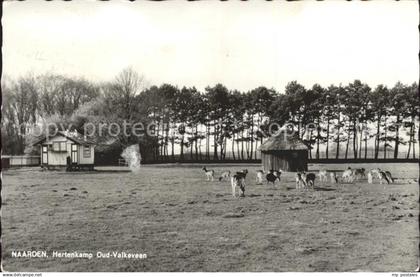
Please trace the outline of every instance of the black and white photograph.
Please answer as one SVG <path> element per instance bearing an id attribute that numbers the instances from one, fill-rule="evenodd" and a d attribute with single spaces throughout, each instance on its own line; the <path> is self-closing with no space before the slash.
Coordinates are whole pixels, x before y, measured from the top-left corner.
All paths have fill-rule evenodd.
<path id="1" fill-rule="evenodd" d="M 419 158 L 420 154 L 419 41 L 419 1 L 92 1 L 2 1 L 1 147 L 1 270 L 6 277 L 21 272 L 44 274 L 53 273 L 132 272 L 281 272 L 331 272 L 386 273 L 397 272 L 417 276 L 419 269 Z"/>

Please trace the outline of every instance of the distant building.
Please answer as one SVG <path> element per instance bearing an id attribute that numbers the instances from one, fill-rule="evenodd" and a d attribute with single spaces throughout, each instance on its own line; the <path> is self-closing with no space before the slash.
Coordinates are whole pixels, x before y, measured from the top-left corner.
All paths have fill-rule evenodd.
<path id="1" fill-rule="evenodd" d="M 268 138 L 259 148 L 261 155 L 262 165 L 265 171 L 274 170 L 293 171 L 291 172 L 302 171 L 307 171 L 308 167 L 308 147 L 300 140 L 294 137 L 286 135 L 283 131 L 279 135 Z"/>
<path id="2" fill-rule="evenodd" d="M 38 156 L 23 155 L 17 156 L 6 155 L 2 155 L 1 158 L 2 169 L 6 169 L 10 167 L 18 167 L 35 166 L 39 166 L 40 164 L 40 157 Z"/>
<path id="3" fill-rule="evenodd" d="M 94 143 L 75 131 L 67 131 L 63 132 L 59 131 L 56 135 L 42 138 L 33 144 L 36 145 L 40 145 L 41 163 L 41 167 L 51 169 L 71 166 L 72 169 L 87 169 L 92 170 L 94 167 Z"/>

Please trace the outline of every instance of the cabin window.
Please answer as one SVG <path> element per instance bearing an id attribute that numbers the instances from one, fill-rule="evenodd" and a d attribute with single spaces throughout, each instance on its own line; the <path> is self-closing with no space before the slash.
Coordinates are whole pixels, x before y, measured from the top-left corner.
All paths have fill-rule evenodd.
<path id="1" fill-rule="evenodd" d="M 52 147 L 54 152 L 65 152 L 67 151 L 66 146 L 66 142 L 53 142 Z"/>
<path id="2" fill-rule="evenodd" d="M 83 146 L 83 157 L 85 158 L 89 158 L 91 157 L 91 153 L 90 146 Z"/>

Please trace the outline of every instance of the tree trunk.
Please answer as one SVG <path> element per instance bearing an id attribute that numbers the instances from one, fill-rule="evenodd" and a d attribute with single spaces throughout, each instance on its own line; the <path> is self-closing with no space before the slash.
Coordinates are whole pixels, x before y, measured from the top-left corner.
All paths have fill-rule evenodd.
<path id="1" fill-rule="evenodd" d="M 244 160 L 244 129 L 242 129 L 241 134 L 241 160 Z"/>
<path id="2" fill-rule="evenodd" d="M 160 123 L 161 122 L 157 121 L 157 134 L 156 132 L 157 138 L 157 147 L 156 151 L 157 158 L 159 161 L 161 156 L 160 153 L 161 148 L 160 145 Z"/>
<path id="3" fill-rule="evenodd" d="M 358 150 L 357 147 L 357 136 L 356 121 L 353 120 L 353 151 L 354 157 L 352 158 L 357 159 Z"/>
<path id="4" fill-rule="evenodd" d="M 413 116 L 411 117 L 409 137 L 409 142 L 407 154 L 406 158 L 409 159 L 411 152 L 412 145 L 414 145 L 414 141 L 415 125 Z M 415 148 L 414 146 L 413 148 Z"/>
<path id="5" fill-rule="evenodd" d="M 172 160 L 175 160 L 174 147 L 175 143 L 175 139 L 173 137 L 171 140 L 171 152 Z"/>
<path id="6" fill-rule="evenodd" d="M 395 140 L 394 149 L 394 159 L 396 159 L 398 158 L 399 146 L 399 128 L 400 120 L 400 116 L 399 114 L 397 115 L 396 126 Z"/>
<path id="7" fill-rule="evenodd" d="M 310 144 L 309 155 L 309 159 L 312 159 L 312 150 L 313 148 L 311 142 Z M 313 135 L 313 131 L 311 127 L 310 135 L 309 136 L 309 140 L 311 140 Z"/>
<path id="8" fill-rule="evenodd" d="M 240 152 L 239 141 L 236 140 L 236 148 L 238 160 L 240 159 Z M 237 134 L 237 139 L 239 139 L 239 134 Z"/>
<path id="9" fill-rule="evenodd" d="M 164 152 L 165 160 L 169 159 L 168 158 L 168 152 L 169 136 L 169 122 L 168 122 L 164 124 L 165 134 L 165 145 Z"/>
<path id="10" fill-rule="evenodd" d="M 199 156 L 198 151 L 198 125 L 195 125 L 195 159 L 197 162 L 198 158 L 198 154 Z"/>
<path id="11" fill-rule="evenodd" d="M 359 152 L 358 156 L 360 160 L 362 157 L 362 150 L 363 134 L 363 127 L 361 131 L 360 129 L 359 136 L 359 146 L 358 150 Z"/>
<path id="12" fill-rule="evenodd" d="M 215 123 L 214 128 L 214 133 L 213 140 L 214 138 L 213 146 L 214 144 L 213 155 L 213 159 L 218 160 L 218 140 L 217 142 L 218 138 L 217 136 L 218 132 L 218 127 Z"/>
<path id="13" fill-rule="evenodd" d="M 368 147 L 368 135 L 367 130 L 365 130 L 364 134 L 365 138 L 364 136 L 365 147 L 364 145 L 365 149 L 365 154 L 364 158 L 367 159 Z M 367 128 L 367 127 L 368 126 L 364 127 Z"/>
<path id="14" fill-rule="evenodd" d="M 202 139 L 200 139 L 199 148 L 199 156 L 200 162 L 203 158 L 202 153 Z"/>
<path id="15" fill-rule="evenodd" d="M 419 128 L 417 132 L 418 136 L 417 143 L 418 141 L 419 153 L 420 151 L 420 125 Z M 413 158 L 416 158 L 416 143 L 414 140 L 413 145 Z M 412 136 L 415 136 L 416 126 L 414 123 L 414 135 Z"/>
<path id="16" fill-rule="evenodd" d="M 321 128 L 320 127 L 320 119 L 318 116 L 317 121 L 317 137 L 316 141 L 317 145 L 316 154 L 316 159 L 319 159 L 319 154 L 320 138 L 320 134 L 321 136 L 320 132 Z"/>
<path id="17" fill-rule="evenodd" d="M 249 142 L 250 137 L 249 139 L 249 134 L 248 134 L 246 142 L 246 151 L 247 159 L 250 159 L 249 148 L 250 140 Z M 248 131 L 249 133 L 249 130 Z"/>
<path id="18" fill-rule="evenodd" d="M 235 133 L 233 133 L 232 136 L 231 149 L 232 155 L 232 159 L 235 160 L 236 160 L 235 149 Z"/>
<path id="19" fill-rule="evenodd" d="M 413 136 L 412 135 L 412 126 L 410 126 L 410 132 L 409 141 L 407 153 L 406 158 L 408 159 L 410 155 L 411 151 L 412 141 Z"/>
<path id="20" fill-rule="evenodd" d="M 413 125 L 413 156 L 412 156 L 414 160 L 416 158 L 415 149 L 416 149 L 415 134 L 416 130 L 415 117 L 412 117 Z M 420 131 L 419 133 L 419 139 L 420 137 Z M 419 145 L 420 147 L 420 144 Z"/>
<path id="21" fill-rule="evenodd" d="M 250 150 L 250 160 L 252 160 L 253 156 L 253 145 L 254 147 L 253 138 L 253 130 L 254 124 L 252 116 L 251 119 L 251 125 L 250 140 L 250 145 L 251 143 Z"/>
<path id="22" fill-rule="evenodd" d="M 226 158 L 227 146 L 227 137 L 225 137 L 224 140 L 224 146 L 223 150 L 224 148 L 223 153 L 223 160 L 227 159 Z"/>
<path id="23" fill-rule="evenodd" d="M 340 141 L 340 126 L 341 122 L 340 118 L 340 114 L 338 115 L 337 130 L 337 134 L 336 151 L 336 159 L 339 159 Z"/>
<path id="24" fill-rule="evenodd" d="M 221 136 L 220 143 L 221 141 L 220 146 L 220 160 L 221 160 L 225 159 L 223 158 L 224 154 L 224 138 L 222 137 Z"/>
<path id="25" fill-rule="evenodd" d="M 379 155 L 380 139 L 380 129 L 381 117 L 382 116 L 378 115 L 377 124 L 377 130 L 375 138 L 375 152 L 374 156 L 375 160 L 377 160 Z"/>
<path id="26" fill-rule="evenodd" d="M 326 159 L 330 158 L 329 157 L 329 148 L 330 132 L 329 134 L 330 126 L 330 119 L 328 116 L 327 121 L 327 126 L 326 141 L 326 150 L 325 155 L 326 153 Z"/>
<path id="27" fill-rule="evenodd" d="M 181 137 L 180 148 L 181 146 L 180 153 L 180 160 L 183 161 L 184 159 L 184 136 L 183 133 Z"/>
<path id="28" fill-rule="evenodd" d="M 206 160 L 210 160 L 210 125 L 208 122 L 206 125 Z"/>
<path id="29" fill-rule="evenodd" d="M 262 133 L 260 132 L 261 124 L 262 119 L 260 114 L 258 114 L 258 121 L 257 125 L 258 123 L 257 129 L 260 134 L 260 146 L 262 143 Z M 255 151 L 254 155 L 255 159 L 257 159 L 258 151 L 258 135 L 256 139 Z"/>
<path id="30" fill-rule="evenodd" d="M 384 159 L 388 158 L 387 157 L 387 131 L 387 119 L 385 116 L 384 125 L 385 126 L 384 129 L 385 127 L 384 132 Z"/>
<path id="31" fill-rule="evenodd" d="M 349 158 L 348 157 L 348 155 L 350 140 L 350 130 L 347 130 L 347 135 L 346 146 L 345 155 L 345 159 Z"/>
<path id="32" fill-rule="evenodd" d="M 194 159 L 193 153 L 194 154 L 193 152 L 194 140 L 192 140 L 190 144 L 190 160 L 193 161 Z"/>
<path id="33" fill-rule="evenodd" d="M 225 140 L 223 131 L 222 124 L 221 126 L 222 119 L 219 119 L 218 128 L 218 129 L 222 134 L 220 136 L 220 160 L 223 160 L 224 158 L 224 140 Z"/>
<path id="34" fill-rule="evenodd" d="M 301 131 L 300 128 L 301 130 L 300 126 L 301 128 L 300 123 L 300 119 L 297 115 L 296 118 L 296 120 L 293 120 L 298 123 L 298 135 L 299 139 L 302 139 L 301 135 Z"/>

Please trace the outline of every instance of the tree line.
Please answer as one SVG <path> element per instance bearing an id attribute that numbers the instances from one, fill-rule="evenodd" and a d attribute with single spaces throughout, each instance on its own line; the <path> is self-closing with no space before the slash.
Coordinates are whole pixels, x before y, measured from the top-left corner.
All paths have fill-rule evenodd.
<path id="1" fill-rule="evenodd" d="M 30 146 L 35 139 L 31 132 L 36 124 L 45 123 L 57 123 L 61 129 L 76 129 L 81 133 L 86 132 L 86 125 L 94 126 L 108 124 L 116 128 L 125 124 L 141 122 L 146 126 L 153 126 L 153 134 L 147 134 L 141 137 L 123 133 L 113 136 L 95 133 L 94 138 L 98 142 L 97 151 L 119 151 L 130 144 L 140 144 L 144 158 L 151 161 L 192 160 L 253 160 L 258 158 L 258 147 L 276 126 L 290 126 L 309 148 L 310 158 L 318 159 L 323 158 L 353 158 L 358 159 L 417 158 L 419 135 L 418 115 L 420 107 L 417 83 L 407 85 L 398 82 L 392 87 L 381 85 L 372 88 L 358 79 L 346 85 L 332 85 L 325 87 L 315 83 L 311 88 L 307 88 L 295 81 L 288 83 L 284 91 L 279 92 L 274 89 L 261 86 L 249 91 L 232 90 L 221 84 L 206 87 L 203 92 L 193 87 L 179 87 L 168 84 L 157 86 L 147 86 L 144 78 L 131 68 L 126 68 L 110 82 L 94 83 L 81 78 L 50 74 L 35 76 L 30 74 L 16 79 L 2 78 L 3 109 L 2 114 L 2 137 L 3 153 L 16 155 L 38 151 Z"/>

